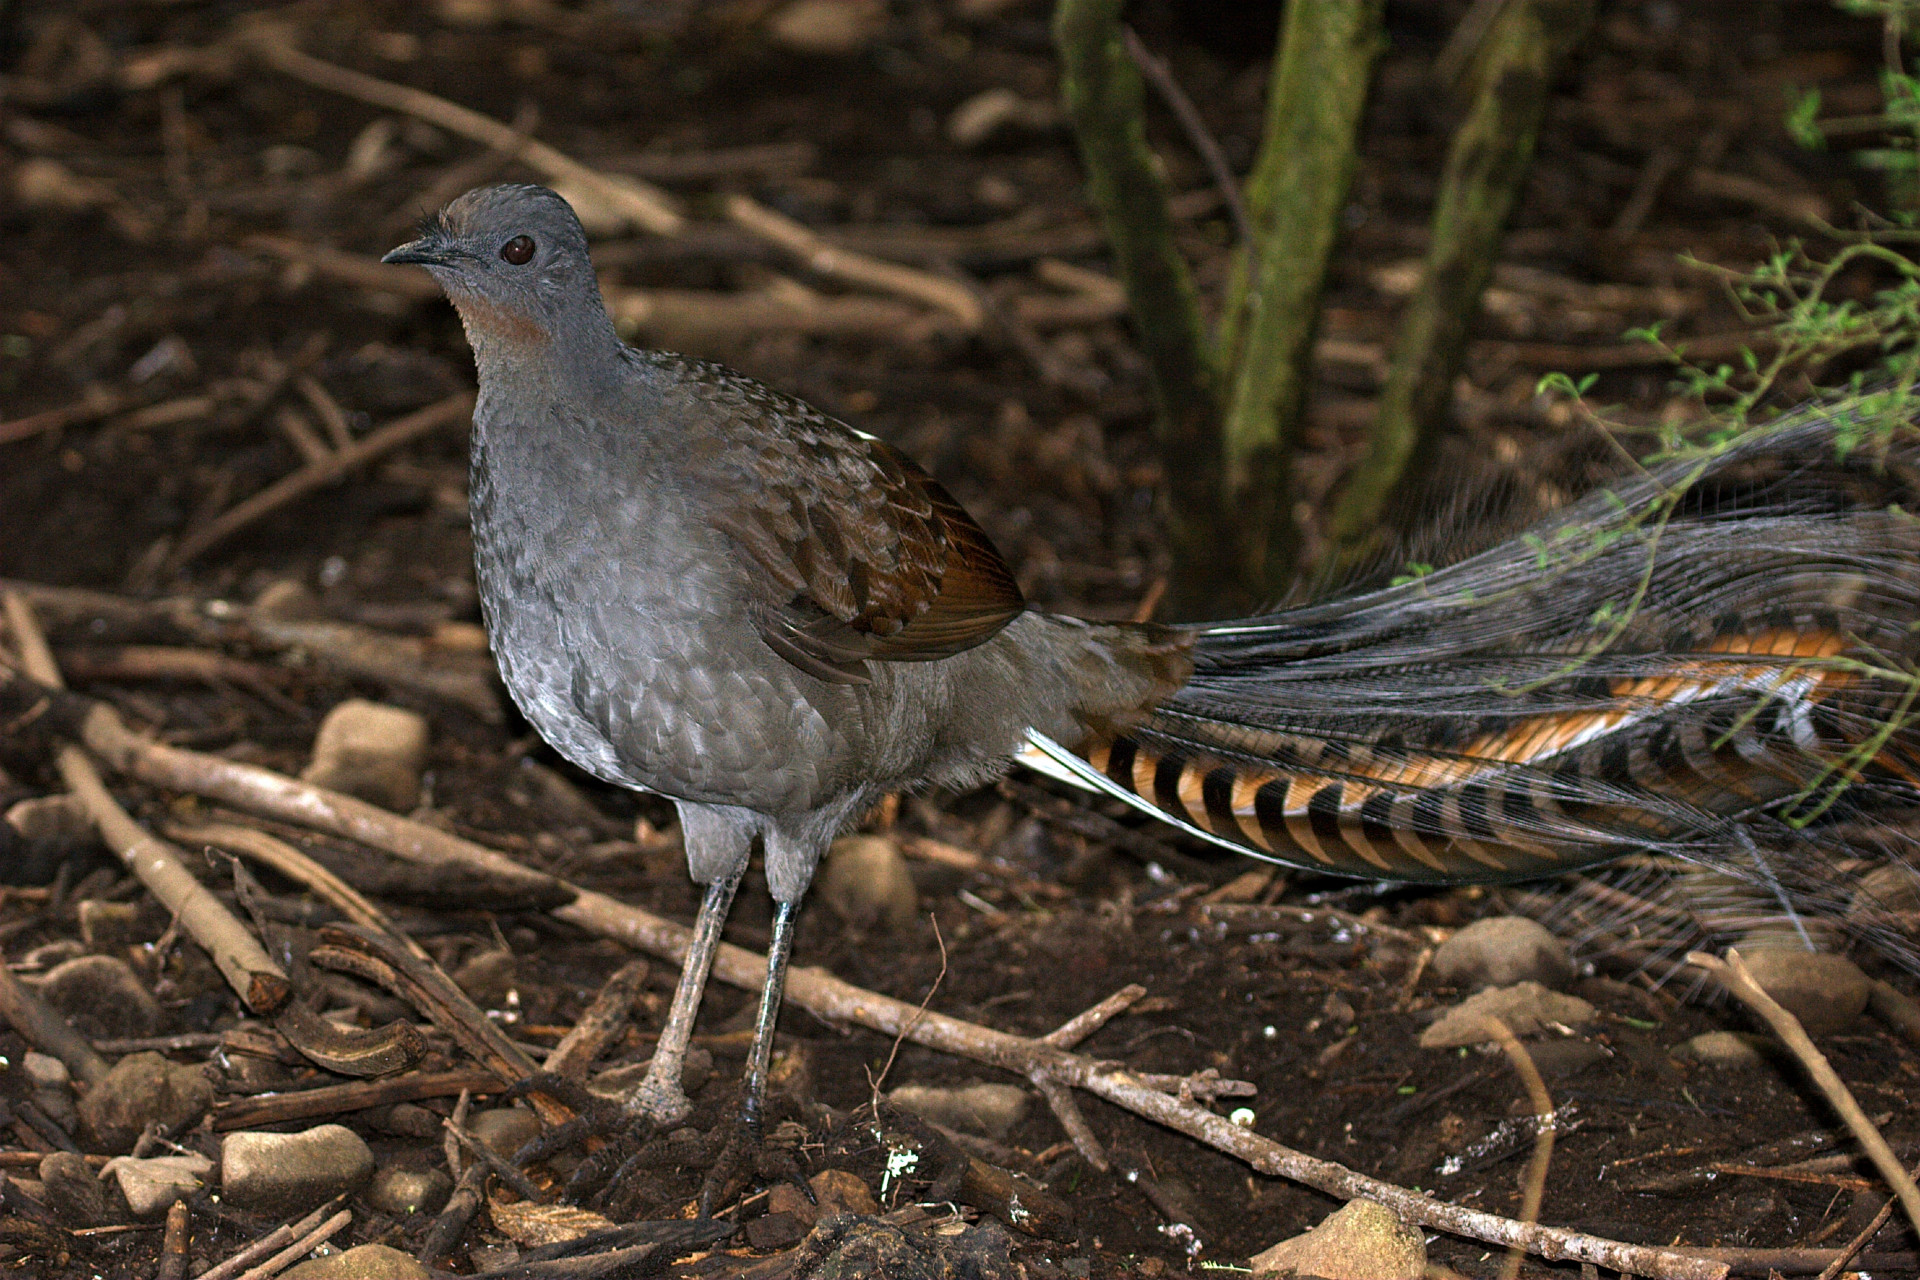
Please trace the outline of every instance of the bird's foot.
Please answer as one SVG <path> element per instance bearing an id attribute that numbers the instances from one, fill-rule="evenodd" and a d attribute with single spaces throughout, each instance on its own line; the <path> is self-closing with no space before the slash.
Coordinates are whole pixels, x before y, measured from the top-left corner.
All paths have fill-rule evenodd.
<path id="1" fill-rule="evenodd" d="M 720 1139 L 699 1191 L 698 1216 L 706 1219 L 746 1187 L 750 1180 L 789 1182 L 798 1188 L 811 1202 L 814 1198 L 797 1159 L 797 1146 L 806 1134 L 805 1127 L 794 1123 L 777 1124 L 771 1136 L 765 1134 L 760 1120 L 743 1107 L 722 1123 L 708 1137 L 709 1150 Z"/>

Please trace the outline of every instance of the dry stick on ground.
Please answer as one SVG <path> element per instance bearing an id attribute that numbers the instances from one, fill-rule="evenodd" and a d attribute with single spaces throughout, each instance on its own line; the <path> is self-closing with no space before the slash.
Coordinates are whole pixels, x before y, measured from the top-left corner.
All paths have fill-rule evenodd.
<path id="1" fill-rule="evenodd" d="M 553 1075 L 576 1079 L 582 1078 L 595 1060 L 628 1027 L 633 1006 L 641 993 L 651 967 L 645 959 L 635 959 L 622 966 L 604 984 L 580 1019 L 555 1046 L 543 1064 L 543 1071 Z"/>
<path id="2" fill-rule="evenodd" d="M 1484 1020 L 1495 1041 L 1507 1056 L 1527 1090 L 1536 1121 L 1535 1148 L 1524 1178 L 1521 1220 L 1531 1225 L 1538 1221 L 1554 1144 L 1555 1123 L 1552 1099 L 1531 1055 L 1503 1020 L 1489 1015 Z M 1511 1247 L 1502 1271 L 1504 1280 L 1517 1280 L 1524 1251 L 1517 1247 Z"/>
<path id="3" fill-rule="evenodd" d="M 0 423 L 0 444 L 7 444 L 40 434 L 108 417 L 135 403 L 136 398 L 122 394 L 105 392 L 96 388 L 88 391 L 80 401 Z"/>
<path id="4" fill-rule="evenodd" d="M 788 1000 L 830 1021 L 855 1024 L 942 1051 L 1088 1092 L 1239 1158 L 1260 1173 L 1297 1181 L 1345 1200 L 1362 1196 L 1385 1203 L 1407 1221 L 1500 1246 L 1518 1244 L 1540 1257 L 1587 1262 L 1660 1280 L 1724 1280 L 1728 1265 L 1682 1251 L 1639 1246 L 1557 1228 L 1532 1225 L 1443 1202 L 1302 1153 L 1235 1125 L 1190 1099 L 1221 1094 L 1225 1081 L 1140 1075 L 1047 1044 L 977 1026 L 845 983 L 816 968 L 801 968 L 789 975 Z M 147 784 L 190 793 L 358 841 L 416 863 L 466 865 L 500 876 L 534 874 L 495 850 L 262 768 L 161 744 L 131 732 L 113 709 L 78 697 L 49 695 L 0 670 L 0 711 L 51 696 L 48 712 L 112 766 Z M 685 957 L 691 930 L 602 894 L 568 887 L 575 899 L 551 914 L 561 920 L 677 963 Z M 765 957 L 723 944 L 712 973 L 730 985 L 757 990 L 764 975 Z"/>
<path id="5" fill-rule="evenodd" d="M 512 148 L 519 158 L 557 183 L 602 202 L 645 230 L 661 235 L 677 235 L 687 222 L 667 195 L 633 177 L 603 173 L 546 144 L 521 137 L 512 126 L 438 96 L 330 64 L 297 50 L 291 29 L 280 23 L 257 23 L 241 37 L 243 45 L 273 69 L 320 88 L 423 119 L 456 134 L 498 149 Z M 728 201 L 728 216 L 745 229 L 792 252 L 816 272 L 857 285 L 928 303 L 956 317 L 970 331 L 980 328 L 985 314 L 969 289 L 955 281 L 831 245 L 807 229 L 743 196 Z"/>
<path id="6" fill-rule="evenodd" d="M 182 540 L 168 560 L 169 568 L 177 570 L 216 544 L 295 499 L 339 479 L 355 469 L 432 430 L 463 420 L 471 413 L 475 397 L 470 393 L 459 393 L 389 423 L 346 448 L 333 452 L 326 459 L 306 466 L 239 503 Z"/>
<path id="7" fill-rule="evenodd" d="M 1738 951 L 1729 949 L 1724 959 L 1700 952 L 1689 953 L 1686 961 L 1720 981 L 1728 990 L 1762 1017 L 1802 1064 L 1818 1088 L 1841 1117 L 1900 1202 L 1912 1223 L 1920 1230 L 1920 1190 L 1871 1121 L 1796 1018 L 1756 984 Z"/>
<path id="8" fill-rule="evenodd" d="M 183 1280 L 189 1261 L 189 1240 L 190 1210 L 186 1200 L 177 1200 L 170 1206 L 166 1215 L 160 1261 L 155 1273 L 155 1280 Z"/>
<path id="9" fill-rule="evenodd" d="M 323 1205 L 295 1223 L 281 1225 L 197 1276 L 194 1280 L 228 1280 L 259 1259 L 282 1248 L 309 1232 L 322 1221 L 331 1205 Z"/>
<path id="10" fill-rule="evenodd" d="M 292 1266 L 351 1223 L 352 1217 L 350 1210 L 342 1209 L 320 1225 L 277 1253 L 240 1274 L 235 1280 L 267 1280 Z"/>
<path id="11" fill-rule="evenodd" d="M 86 808 L 103 840 L 208 954 L 250 1011 L 268 1014 L 283 1005 L 292 991 L 287 975 L 246 928 L 186 869 L 184 852 L 150 835 L 111 797 L 91 759 L 81 747 L 67 743 L 57 747 L 56 763 L 65 783 Z M 3 610 L 24 670 L 41 684 L 57 689 L 62 687 L 61 675 L 29 606 L 18 594 L 7 592 Z"/>

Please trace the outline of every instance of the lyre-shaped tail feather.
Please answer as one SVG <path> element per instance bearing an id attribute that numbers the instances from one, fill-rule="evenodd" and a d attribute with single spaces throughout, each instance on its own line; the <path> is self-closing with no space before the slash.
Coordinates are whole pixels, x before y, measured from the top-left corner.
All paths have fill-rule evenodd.
<path id="1" fill-rule="evenodd" d="M 1055 771 L 1144 807 L 1201 837 L 1286 863 L 1365 878 L 1430 881 L 1505 880 L 1575 869 L 1645 848 L 1712 860 L 1742 824 L 1798 824 L 1920 795 L 1920 739 L 1909 722 L 1920 683 L 1920 523 L 1906 513 L 1920 503 L 1920 435 L 1903 422 L 1850 449 L 1863 432 L 1844 404 L 1808 412 L 1713 452 L 1678 458 L 1584 501 L 1520 538 L 1407 584 L 1196 631 L 1193 678 L 1123 734 L 1066 748 L 1035 737 Z"/>

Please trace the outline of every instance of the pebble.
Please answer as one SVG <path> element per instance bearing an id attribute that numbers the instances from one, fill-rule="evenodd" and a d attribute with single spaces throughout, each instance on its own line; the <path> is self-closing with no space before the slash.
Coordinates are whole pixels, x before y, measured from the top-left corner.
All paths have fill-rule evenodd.
<path id="1" fill-rule="evenodd" d="M 501 1009 L 507 1006 L 517 978 L 517 959 L 511 951 L 503 949 L 487 949 L 475 953 L 462 962 L 452 975 L 454 982 L 482 1009 Z"/>
<path id="2" fill-rule="evenodd" d="M 29 1050 L 23 1056 L 21 1064 L 31 1091 L 31 1100 L 59 1125 L 70 1132 L 77 1131 L 79 1123 L 70 1074 L 65 1064 L 52 1056 Z"/>
<path id="3" fill-rule="evenodd" d="M 980 146 L 1004 131 L 1045 131 L 1060 122 L 1059 108 L 1049 100 L 1025 98 L 1010 88 L 1000 86 L 982 90 L 960 103 L 947 118 L 945 129 L 948 139 L 959 148 L 970 149 Z"/>
<path id="4" fill-rule="evenodd" d="M 600 1097 L 616 1100 L 624 1099 L 644 1078 L 651 1060 L 619 1064 L 598 1073 L 588 1081 L 589 1091 Z M 711 1050 L 695 1045 L 689 1049 L 683 1062 L 682 1087 L 689 1096 L 695 1095 L 714 1077 L 716 1070 Z"/>
<path id="5" fill-rule="evenodd" d="M 470 1117 L 467 1129 L 474 1138 L 502 1158 L 511 1159 L 520 1148 L 541 1134 L 543 1125 L 532 1111 L 516 1108 L 495 1108 L 478 1112 Z"/>
<path id="6" fill-rule="evenodd" d="M 842 1212 L 860 1215 L 873 1215 L 879 1213 L 879 1205 L 865 1180 L 848 1170 L 829 1169 L 815 1174 L 808 1182 L 817 1202 L 819 1216 L 824 1218 L 836 1212 Z"/>
<path id="7" fill-rule="evenodd" d="M 1326 1280 L 1421 1280 L 1427 1263 L 1424 1235 L 1383 1205 L 1363 1199 L 1355 1199 L 1306 1232 L 1273 1245 L 1249 1261 L 1254 1277 L 1286 1275 L 1314 1276 Z"/>
<path id="8" fill-rule="evenodd" d="M 281 1274 L 281 1280 L 431 1280 L 433 1273 L 427 1266 L 397 1249 L 378 1243 L 361 1245 L 336 1254 L 304 1261 Z"/>
<path id="9" fill-rule="evenodd" d="M 918 895 L 905 858 L 895 840 L 886 836 L 856 835 L 834 840 L 820 871 L 814 891 L 841 920 L 856 930 L 879 929 L 890 932 L 910 927 L 918 913 Z"/>
<path id="10" fill-rule="evenodd" d="M 1740 951 L 1756 983 L 1799 1020 L 1810 1036 L 1832 1035 L 1850 1026 L 1864 1012 L 1871 994 L 1871 981 L 1853 962 L 1842 956 L 1778 947 L 1763 947 Z"/>
<path id="11" fill-rule="evenodd" d="M 324 618 L 325 614 L 320 600 L 305 584 L 296 579 L 278 579 L 268 584 L 256 597 L 252 607 L 255 611 L 277 619 L 308 621 Z"/>
<path id="12" fill-rule="evenodd" d="M 105 1225 L 109 1202 L 106 1187 L 81 1157 L 67 1152 L 53 1152 L 42 1158 L 38 1168 L 45 1203 L 67 1227 L 78 1228 Z"/>
<path id="13" fill-rule="evenodd" d="M 171 1063 L 159 1053 L 150 1051 L 126 1055 L 79 1101 L 78 1110 L 84 1130 L 98 1150 L 114 1153 L 128 1152 L 150 1121 L 177 1133 L 197 1122 L 214 1103 L 214 1084 L 202 1066 Z"/>
<path id="14" fill-rule="evenodd" d="M 160 1027 L 163 1015 L 159 1004 L 125 961 L 106 955 L 85 955 L 61 963 L 44 975 L 37 990 L 42 999 L 93 1040 L 153 1036 Z"/>
<path id="15" fill-rule="evenodd" d="M 315 741 L 312 760 L 300 777 L 315 785 L 342 792 L 399 813 L 410 812 L 418 802 L 420 780 L 428 742 L 428 725 L 424 717 L 412 711 L 359 699 L 350 699 L 335 706 L 323 719 Z"/>
<path id="16" fill-rule="evenodd" d="M 221 1180 L 223 1197 L 238 1207 L 253 1212 L 285 1217 L 300 1214 L 339 1194 L 354 1191 L 369 1180 L 374 1170 L 374 1156 L 364 1140 L 352 1131 L 338 1124 L 325 1124 L 298 1133 L 240 1132 L 227 1134 L 221 1149 Z"/>
<path id="17" fill-rule="evenodd" d="M 1765 1062 L 1770 1043 L 1762 1037 L 1750 1034 L 1727 1031 L 1713 1031 L 1696 1035 L 1675 1048 L 1672 1054 L 1678 1058 L 1721 1069 L 1745 1069 L 1760 1066 Z"/>
<path id="18" fill-rule="evenodd" d="M 1874 868 L 1859 878 L 1848 908 L 1848 915 L 1855 917 L 1874 914 L 1909 914 L 1920 912 L 1920 873 L 1905 864 L 1891 863 Z"/>
<path id="19" fill-rule="evenodd" d="M 108 1162 L 103 1171 L 114 1177 L 132 1213 L 139 1218 L 147 1219 L 159 1216 L 176 1202 L 198 1193 L 214 1165 L 204 1155 L 192 1154 L 143 1158 L 118 1157 Z"/>
<path id="20" fill-rule="evenodd" d="M 889 1102 L 935 1124 L 1001 1141 L 1025 1116 L 1029 1100 L 1026 1090 L 1010 1084 L 979 1083 L 960 1087 L 901 1086 L 889 1093 Z"/>
<path id="21" fill-rule="evenodd" d="M 446 1202 L 452 1189 L 452 1182 L 444 1172 L 436 1168 L 421 1169 L 387 1166 L 376 1171 L 365 1194 L 367 1202 L 380 1211 L 400 1217 L 437 1213 Z"/>
<path id="22" fill-rule="evenodd" d="M 5 820 L 23 839 L 48 851 L 65 853 L 93 846 L 98 843 L 95 827 L 83 804 L 73 796 L 63 793 L 18 801 L 6 810 Z"/>
<path id="23" fill-rule="evenodd" d="M 884 0 L 794 0 L 773 15 L 767 26 L 768 33 L 776 43 L 795 52 L 823 56 L 844 56 L 858 52 L 879 38 L 887 25 L 887 11 Z"/>
<path id="24" fill-rule="evenodd" d="M 1535 920 L 1518 916 L 1500 916 L 1479 920 L 1456 932 L 1435 950 L 1429 972 L 1443 985 L 1472 988 L 1509 986 L 1530 980 L 1552 989 L 1562 989 L 1575 975 L 1567 945 Z"/>
<path id="25" fill-rule="evenodd" d="M 1493 1037 L 1484 1024 L 1487 1017 L 1498 1017 L 1519 1038 L 1559 1025 L 1577 1027 L 1592 1022 L 1597 1015 L 1594 1006 L 1584 1000 L 1549 990 L 1537 982 L 1524 982 L 1506 987 L 1489 988 L 1474 995 L 1450 1009 L 1422 1033 L 1418 1043 L 1425 1048 L 1449 1048 L 1490 1042 Z"/>

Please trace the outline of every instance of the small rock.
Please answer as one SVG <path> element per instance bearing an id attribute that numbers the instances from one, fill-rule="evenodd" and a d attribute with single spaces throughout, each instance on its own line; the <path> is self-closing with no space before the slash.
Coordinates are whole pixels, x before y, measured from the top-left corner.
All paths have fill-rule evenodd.
<path id="1" fill-rule="evenodd" d="M 1322 1280 L 1420 1280 L 1426 1269 L 1426 1252 L 1423 1234 L 1400 1220 L 1389 1208 L 1372 1201 L 1355 1199 L 1305 1233 L 1280 1242 L 1249 1260 L 1255 1277 L 1288 1274 L 1318 1277 Z"/>
<path id="2" fill-rule="evenodd" d="M 1502 916 L 1479 920 L 1456 932 L 1436 949 L 1431 962 L 1431 974 L 1443 985 L 1465 987 L 1510 986 L 1525 980 L 1558 990 L 1572 979 L 1574 971 L 1567 945 L 1535 920 L 1517 916 Z"/>
<path id="3" fill-rule="evenodd" d="M 1920 871 L 1901 863 L 1890 863 L 1872 869 L 1858 879 L 1847 912 L 1850 918 L 1883 913 L 1908 915 L 1920 912 Z"/>
<path id="4" fill-rule="evenodd" d="M 810 1225 L 792 1214 L 769 1211 L 761 1216 L 749 1220 L 745 1226 L 746 1243 L 756 1250 L 775 1251 L 786 1249 L 798 1243 L 808 1232 Z"/>
<path id="5" fill-rule="evenodd" d="M 808 1182 L 816 1200 L 818 1218 L 825 1219 L 837 1211 L 859 1215 L 873 1215 L 879 1213 L 879 1206 L 871 1190 L 863 1179 L 848 1170 L 828 1169 L 815 1174 Z"/>
<path id="6" fill-rule="evenodd" d="M 53 1152 L 42 1158 L 38 1170 L 45 1202 L 66 1226 L 77 1228 L 104 1225 L 107 1216 L 108 1200 L 105 1186 L 80 1156 L 65 1152 Z"/>
<path id="7" fill-rule="evenodd" d="M 350 794 L 397 812 L 410 812 L 418 802 L 420 777 L 429 738 L 426 719 L 413 711 L 352 698 L 334 707 L 324 718 L 315 740 L 312 761 L 300 776 L 315 785 Z"/>
<path id="8" fill-rule="evenodd" d="M 788 1182 L 779 1182 L 768 1191 L 767 1216 L 782 1215 L 798 1221 L 804 1229 L 810 1229 L 818 1218 L 818 1207 L 803 1194 L 799 1188 Z"/>
<path id="9" fill-rule="evenodd" d="M 949 116 L 945 126 L 947 137 L 957 146 L 968 149 L 980 146 L 1004 130 L 1043 131 L 1058 125 L 1061 117 L 1058 108 L 1050 102 L 1025 98 L 1006 86 L 985 89 L 963 101 Z"/>
<path id="10" fill-rule="evenodd" d="M 76 904 L 76 913 L 83 942 L 92 951 L 112 951 L 126 946 L 137 940 L 140 912 L 138 904 L 100 899 L 85 899 Z"/>
<path id="11" fill-rule="evenodd" d="M 1605 1060 L 1609 1056 L 1607 1051 L 1593 1041 L 1577 1038 L 1561 1038 L 1529 1046 L 1529 1054 L 1542 1078 L 1550 1081 L 1564 1079 L 1578 1074 Z"/>
<path id="12" fill-rule="evenodd" d="M 893 839 L 882 836 L 854 835 L 834 841 L 821 868 L 815 892 L 841 920 L 856 929 L 900 930 L 910 925 L 918 913 L 918 896 L 904 856 Z"/>
<path id="13" fill-rule="evenodd" d="M 1696 1035 L 1675 1048 L 1674 1057 L 1708 1066 L 1728 1070 L 1756 1067 L 1764 1063 L 1770 1044 L 1762 1036 L 1726 1031 L 1714 1031 Z"/>
<path id="14" fill-rule="evenodd" d="M 94 1040 L 143 1037 L 155 1034 L 163 1018 L 159 1004 L 125 961 L 106 955 L 86 955 L 61 963 L 42 977 L 38 992 L 44 1001 L 66 1017 L 80 1031 Z"/>
<path id="15" fill-rule="evenodd" d="M 885 0 L 794 0 L 774 15 L 768 24 L 768 32 L 775 42 L 797 52 L 825 56 L 846 55 L 860 51 L 879 37 L 885 27 L 887 17 Z"/>
<path id="16" fill-rule="evenodd" d="M 651 1060 L 621 1064 L 598 1073 L 589 1080 L 589 1091 L 601 1097 L 616 1100 L 624 1099 L 644 1078 Z M 697 1046 L 689 1049 L 683 1062 L 682 1087 L 689 1096 L 697 1094 L 715 1075 L 715 1064 L 710 1050 Z"/>
<path id="17" fill-rule="evenodd" d="M 311 621 L 323 618 L 325 614 L 318 597 L 301 581 L 294 579 L 277 579 L 266 586 L 256 596 L 252 607 L 256 611 L 274 618 L 293 621 Z"/>
<path id="18" fill-rule="evenodd" d="M 437 1213 L 446 1202 L 452 1189 L 451 1179 L 439 1169 L 413 1169 L 388 1166 L 376 1171 L 365 1195 L 367 1202 L 380 1211 L 400 1217 Z"/>
<path id="19" fill-rule="evenodd" d="M 442 1117 L 428 1108 L 412 1103 L 399 1103 L 389 1107 L 370 1109 L 362 1114 L 367 1123 L 381 1132 L 397 1136 L 425 1139 L 438 1139 L 442 1133 Z"/>
<path id="20" fill-rule="evenodd" d="M 84 806 L 73 796 L 62 793 L 18 801 L 7 809 L 5 819 L 25 841 L 53 851 L 66 852 L 89 847 L 99 842 L 94 825 Z"/>
<path id="21" fill-rule="evenodd" d="M 237 1207 L 254 1212 L 288 1217 L 305 1212 L 334 1196 L 357 1189 L 371 1177 L 374 1167 L 373 1153 L 358 1135 L 339 1124 L 326 1124 L 298 1133 L 242 1132 L 227 1134 L 222 1146 L 221 1177 L 223 1196 Z"/>
<path id="22" fill-rule="evenodd" d="M 1025 1089 L 1007 1084 L 979 1083 L 956 1088 L 948 1088 L 906 1085 L 891 1091 L 888 1099 L 897 1106 L 935 1124 L 1001 1141 L 1024 1117 L 1029 1102 Z"/>
<path id="23" fill-rule="evenodd" d="M 1421 1034 L 1419 1044 L 1426 1048 L 1447 1048 L 1491 1042 L 1493 1038 L 1484 1025 L 1487 1017 L 1498 1017 L 1517 1036 L 1531 1035 L 1556 1024 L 1575 1028 L 1594 1020 L 1597 1011 L 1586 1001 L 1549 990 L 1537 982 L 1524 982 L 1507 987 L 1490 988 L 1474 995 L 1448 1011 Z"/>
<path id="24" fill-rule="evenodd" d="M 282 1280 L 431 1280 L 433 1273 L 428 1267 L 397 1249 L 377 1243 L 361 1245 L 336 1254 L 307 1260 L 282 1273 Z"/>
<path id="25" fill-rule="evenodd" d="M 140 1218 L 151 1218 L 162 1214 L 177 1201 L 191 1197 L 201 1189 L 213 1166 L 209 1159 L 197 1153 L 146 1158 L 118 1157 L 108 1162 L 103 1171 L 114 1177 L 133 1214 Z"/>
<path id="26" fill-rule="evenodd" d="M 529 1110 L 514 1108 L 496 1108 L 479 1112 L 471 1116 L 467 1127 L 470 1134 L 500 1157 L 510 1159 L 521 1147 L 541 1134 L 542 1126 L 537 1116 Z"/>
<path id="27" fill-rule="evenodd" d="M 1871 981 L 1853 962 L 1842 956 L 1777 947 L 1764 947 L 1740 952 L 1757 985 L 1796 1017 L 1810 1036 L 1831 1035 L 1851 1025 L 1865 1009 L 1871 993 Z"/>
<path id="28" fill-rule="evenodd" d="M 71 1078 L 69 1070 L 63 1062 L 53 1056 L 30 1050 L 23 1055 L 21 1066 L 31 1088 L 36 1091 L 56 1089 L 64 1090 L 71 1088 Z"/>
<path id="29" fill-rule="evenodd" d="M 85 1131 L 98 1149 L 110 1152 L 128 1152 L 149 1122 L 177 1133 L 198 1121 L 214 1103 L 214 1086 L 203 1067 L 171 1063 L 159 1053 L 148 1051 L 125 1056 L 80 1100 L 78 1111 Z"/>
<path id="30" fill-rule="evenodd" d="M 452 975 L 454 981 L 473 1001 L 484 1009 L 498 1009 L 506 1007 L 514 987 L 517 974 L 517 962 L 513 952 L 503 949 L 487 949 L 474 954 L 461 963 Z"/>

